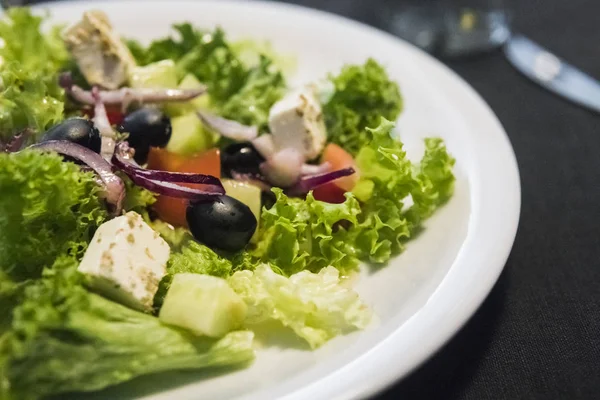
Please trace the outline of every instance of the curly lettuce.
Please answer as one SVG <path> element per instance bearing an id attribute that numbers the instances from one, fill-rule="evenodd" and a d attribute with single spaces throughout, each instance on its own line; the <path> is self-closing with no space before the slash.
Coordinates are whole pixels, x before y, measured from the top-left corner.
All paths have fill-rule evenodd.
<path id="1" fill-rule="evenodd" d="M 43 34 L 41 28 L 45 18 L 33 15 L 28 8 L 13 7 L 6 10 L 0 21 L 0 38 L 4 42 L 0 49 L 0 56 L 4 62 L 17 62 L 25 70 L 32 72 L 36 71 L 41 75 L 54 73 L 63 67 L 69 59 L 69 55 L 60 35 L 62 27 L 55 27 L 47 34 Z"/>
<path id="2" fill-rule="evenodd" d="M 441 205 L 448 201 L 454 192 L 454 186 L 455 178 L 452 171 L 455 161 L 453 157 L 448 153 L 445 145 L 442 139 L 438 138 L 427 138 L 425 141 L 425 152 L 423 157 L 416 169 L 415 180 L 415 184 L 411 193 L 414 204 L 407 213 L 407 217 L 415 225 L 432 215 L 435 210 Z"/>
<path id="3" fill-rule="evenodd" d="M 149 207 L 156 202 L 156 196 L 154 193 L 134 184 L 126 175 L 121 173 L 119 175 L 125 184 L 126 194 L 123 205 L 124 212 L 133 211 L 145 216 Z"/>
<path id="4" fill-rule="evenodd" d="M 243 331 L 233 332 L 218 340 L 196 337 L 184 331 L 161 324 L 158 318 L 128 308 L 87 291 L 81 286 L 82 278 L 76 271 L 77 260 L 64 256 L 58 259 L 53 267 L 44 271 L 43 277 L 25 288 L 22 302 L 13 312 L 12 327 L 0 344 L 0 399 L 36 400 L 47 396 L 76 391 L 94 391 L 132 379 L 138 376 L 172 370 L 184 370 L 237 365 L 249 362 L 255 357 L 252 345 L 253 333 Z"/>
<path id="5" fill-rule="evenodd" d="M 57 72 L 68 62 L 68 54 L 60 36 L 60 28 L 55 28 L 48 34 L 42 34 L 40 28 L 44 18 L 32 15 L 27 8 L 10 8 L 0 21 L 0 41 L 4 44 L 0 48 L 0 141 L 7 141 L 16 134 L 26 129 L 36 134 L 32 139 L 34 140 L 49 127 L 61 121 L 64 117 L 64 92 L 58 85 Z"/>
<path id="6" fill-rule="evenodd" d="M 370 135 L 364 129 L 368 127 L 376 127 L 379 123 L 381 117 L 390 120 L 395 120 L 402 111 L 403 104 L 401 95 L 397 83 L 391 80 L 384 68 L 373 59 L 368 59 L 364 65 L 346 65 L 337 76 L 331 76 L 330 80 L 335 88 L 333 94 L 323 108 L 327 128 L 330 141 L 339 145 L 354 155 L 362 148 L 368 144 Z"/>
<path id="7" fill-rule="evenodd" d="M 24 69 L 19 63 L 11 62 L 0 67 L 0 141 L 9 141 L 14 135 L 27 129 L 34 133 L 33 140 L 37 139 L 48 128 L 64 120 L 64 92 L 58 85 L 56 75 L 43 75 L 36 71 Z"/>
<path id="8" fill-rule="evenodd" d="M 100 189 L 93 173 L 82 172 L 76 164 L 64 162 L 60 155 L 32 151 L 24 151 L 10 154 L 0 152 L 0 270 L 17 280 L 39 277 L 42 267 L 51 265 L 58 256 L 69 252 L 80 254 L 84 251 L 95 230 L 108 216 L 100 195 Z"/>
<path id="9" fill-rule="evenodd" d="M 143 65 L 167 59 L 174 60 L 180 79 L 191 73 L 201 82 L 207 85 L 210 98 L 211 107 L 226 117 L 247 124 L 266 127 L 269 109 L 283 94 L 285 87 L 285 79 L 270 57 L 266 55 L 259 56 L 257 64 L 248 64 L 242 61 L 237 49 L 226 40 L 225 34 L 219 27 L 212 32 L 197 30 L 188 23 L 173 25 L 175 35 L 153 41 L 147 48 L 132 40 L 127 41 L 128 46 L 138 64 Z"/>
<path id="10" fill-rule="evenodd" d="M 348 241 L 352 241 L 360 259 L 374 263 L 384 263 L 403 250 L 403 244 L 412 237 L 424 219 L 430 216 L 437 208 L 448 200 L 453 192 L 455 178 L 452 172 L 454 160 L 448 153 L 441 139 L 433 138 L 425 140 L 426 148 L 424 156 L 419 164 L 412 163 L 406 156 L 401 142 L 392 137 L 393 122 L 383 119 L 377 128 L 366 128 L 368 145 L 364 146 L 356 156 L 356 162 L 362 176 L 353 192 L 363 203 L 361 213 L 358 217 L 358 223 L 350 229 Z M 409 206 L 409 198 L 413 204 Z"/>
<path id="11" fill-rule="evenodd" d="M 234 119 L 244 124 L 251 125 L 257 125 L 262 129 L 266 129 L 268 121 L 269 112 L 272 105 L 282 97 L 285 91 L 285 81 L 283 76 L 275 67 L 271 60 L 265 56 L 261 56 L 259 64 L 249 70 L 247 78 L 243 86 L 232 96 L 220 106 L 220 112 L 225 118 Z"/>
<path id="12" fill-rule="evenodd" d="M 289 198 L 279 189 L 273 189 L 277 200 L 272 207 L 263 209 L 257 243 L 248 251 L 252 258 L 271 265 L 273 269 L 284 275 L 290 275 L 305 270 L 316 272 L 327 266 L 333 266 L 345 274 L 355 269 L 360 261 L 376 264 L 385 263 L 404 250 L 404 245 L 421 228 L 422 222 L 451 197 L 455 180 L 452 170 L 454 162 L 440 138 L 425 139 L 425 153 L 419 164 L 408 159 L 403 149 L 403 144 L 391 136 L 394 124 L 383 118 L 377 128 L 365 128 L 366 143 L 357 154 L 355 160 L 360 173 L 360 178 L 352 193 L 347 194 L 343 204 L 331 204 L 315 200 L 311 192 L 305 199 Z"/>
<path id="13" fill-rule="evenodd" d="M 348 195 L 344 203 L 340 204 L 332 204 L 315 200 L 311 192 L 305 199 L 287 197 L 281 189 L 273 189 L 276 199 L 275 204 L 270 208 L 262 210 L 259 234 L 256 247 L 250 250 L 250 254 L 262 262 L 270 263 L 287 276 L 305 270 L 316 272 L 330 265 L 347 272 L 356 268 L 358 261 L 354 255 L 353 249 L 344 242 L 345 235 L 339 234 L 344 232 L 340 225 L 346 223 L 353 224 L 357 222 L 357 216 L 360 212 L 360 206 L 358 202 L 352 195 Z"/>
<path id="14" fill-rule="evenodd" d="M 372 312 L 359 298 L 356 293 L 341 282 L 338 270 L 332 267 L 323 268 L 319 273 L 303 271 L 293 275 L 288 278 L 277 274 L 267 265 L 260 265 L 253 271 L 239 271 L 229 278 L 230 286 L 242 297 L 249 307 L 246 323 L 250 326 L 274 320 L 290 328 L 308 343 L 311 348 L 317 348 L 333 337 L 357 329 L 364 329 L 371 320 Z"/>
<path id="15" fill-rule="evenodd" d="M 14 282 L 9 275 L 0 269 L 0 343 L 3 335 L 10 327 L 12 319 L 12 311 L 18 303 L 21 294 L 24 287 L 27 282 Z"/>

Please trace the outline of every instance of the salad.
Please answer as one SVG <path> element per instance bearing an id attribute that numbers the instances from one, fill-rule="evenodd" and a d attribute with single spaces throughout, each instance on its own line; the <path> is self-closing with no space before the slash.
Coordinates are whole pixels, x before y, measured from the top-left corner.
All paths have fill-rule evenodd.
<path id="1" fill-rule="evenodd" d="M 145 44 L 121 38 L 101 11 L 89 11 L 73 26 L 41 29 L 44 18 L 32 14 L 27 8 L 11 8 L 0 21 L 0 399 L 30 400 L 71 392 L 96 391 L 140 376 L 179 370 L 249 366 L 263 327 L 294 334 L 307 350 L 318 348 L 334 337 L 368 326 L 373 313 L 352 288 L 350 278 L 362 263 L 384 267 L 423 227 L 423 222 L 453 195 L 453 161 L 440 138 L 425 139 L 425 153 L 419 163 L 408 160 L 401 142 L 390 136 L 403 105 L 399 88 L 377 61 L 370 59 L 296 88 L 285 83 L 290 61 L 267 46 L 250 41 L 230 42 L 221 29 L 203 30 L 186 23 L 173 25 L 173 35 Z"/>

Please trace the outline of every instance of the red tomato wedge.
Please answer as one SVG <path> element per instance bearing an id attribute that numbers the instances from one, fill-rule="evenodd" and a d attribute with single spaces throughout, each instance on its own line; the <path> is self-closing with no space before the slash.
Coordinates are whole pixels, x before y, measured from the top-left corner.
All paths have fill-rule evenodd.
<path id="1" fill-rule="evenodd" d="M 356 172 L 352 175 L 338 179 L 320 186 L 313 190 L 313 194 L 316 199 L 330 203 L 343 203 L 345 199 L 344 193 L 352 190 L 356 184 L 359 178 L 359 172 L 351 155 L 338 145 L 331 143 L 326 146 L 321 158 L 321 162 L 329 162 L 331 166 L 331 170 L 337 170 L 350 167 L 354 168 Z"/>
<path id="2" fill-rule="evenodd" d="M 169 152 L 164 149 L 158 148 L 151 148 L 148 159 L 148 168 L 173 172 L 181 172 L 206 174 L 221 178 L 221 170 L 220 153 L 219 149 L 213 149 L 188 157 Z M 184 199 L 173 198 L 165 196 L 158 196 L 157 200 L 153 207 L 160 219 L 173 225 L 187 227 L 186 212 L 188 201 Z M 191 184 L 180 184 L 185 186 L 192 187 L 201 188 L 203 185 Z"/>
<path id="3" fill-rule="evenodd" d="M 116 125 L 121 124 L 125 116 L 121 110 L 121 107 L 118 105 L 106 105 L 107 116 L 109 121 L 112 125 Z M 88 118 L 92 119 L 94 116 L 94 112 L 93 108 L 87 108 L 82 111 Z"/>

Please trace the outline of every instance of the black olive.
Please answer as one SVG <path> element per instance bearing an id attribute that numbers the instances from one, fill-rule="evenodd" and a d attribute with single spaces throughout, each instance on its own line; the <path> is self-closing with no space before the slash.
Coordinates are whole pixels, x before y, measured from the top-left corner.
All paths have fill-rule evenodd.
<path id="1" fill-rule="evenodd" d="M 225 195 L 221 195 L 212 200 L 200 201 L 190 203 L 187 209 L 186 218 L 191 232 L 196 239 L 210 247 L 230 251 L 237 251 L 243 249 L 252 237 L 257 227 L 257 221 L 254 215 L 248 206 L 233 198 Z"/>
<path id="2" fill-rule="evenodd" d="M 73 118 L 65 120 L 61 123 L 50 128 L 42 137 L 42 141 L 59 140 L 66 140 L 83 146 L 97 153 L 99 153 L 101 149 L 101 138 L 99 132 L 94 126 L 92 121 L 81 118 Z"/>
<path id="3" fill-rule="evenodd" d="M 125 132 L 129 134 L 127 141 L 131 147 L 135 149 L 135 160 L 139 163 L 145 163 L 147 158 L 150 147 L 165 147 L 169 141 L 172 129 L 170 118 L 157 108 L 145 107 L 132 112 L 125 117 L 122 122 L 116 129 L 120 132 Z"/>
<path id="4" fill-rule="evenodd" d="M 259 165 L 266 160 L 258 152 L 251 143 L 247 142 L 235 143 L 224 148 L 221 152 L 221 161 L 222 173 L 230 177 L 232 172 L 235 172 L 243 174 L 253 174 L 260 175 Z"/>

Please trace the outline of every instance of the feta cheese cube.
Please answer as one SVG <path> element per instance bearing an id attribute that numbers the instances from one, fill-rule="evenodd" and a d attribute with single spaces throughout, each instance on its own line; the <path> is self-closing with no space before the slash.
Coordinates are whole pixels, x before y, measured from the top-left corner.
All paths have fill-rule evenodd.
<path id="1" fill-rule="evenodd" d="M 316 158 L 322 151 L 326 142 L 326 130 L 321 105 L 311 87 L 305 87 L 289 94 L 273 105 L 270 111 L 269 120 L 269 125 L 275 145 L 280 150 L 286 148 L 293 148 L 299 151 L 308 160 Z"/>
<path id="2" fill-rule="evenodd" d="M 132 308 L 144 311 L 152 310 L 154 296 L 158 289 L 159 282 L 166 273 L 166 264 L 170 255 L 169 245 L 149 225 L 145 223 L 140 215 L 134 212 L 130 212 L 122 216 L 113 219 L 101 225 L 96 232 L 78 268 L 80 272 L 90 277 L 90 284 L 91 288 L 112 299 Z"/>
<path id="3" fill-rule="evenodd" d="M 127 47 L 113 30 L 106 14 L 98 10 L 93 10 L 84 13 L 82 20 L 67 30 L 64 35 L 64 41 L 86 79 L 91 85 L 99 85 L 109 89 L 116 89 L 127 82 L 129 70 L 137 64 Z"/>

